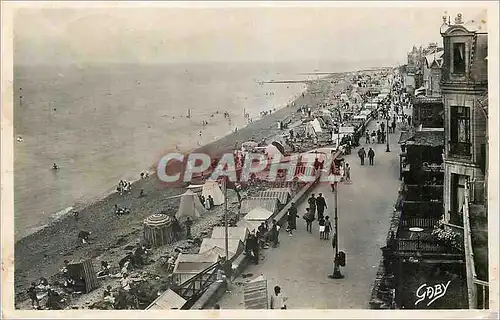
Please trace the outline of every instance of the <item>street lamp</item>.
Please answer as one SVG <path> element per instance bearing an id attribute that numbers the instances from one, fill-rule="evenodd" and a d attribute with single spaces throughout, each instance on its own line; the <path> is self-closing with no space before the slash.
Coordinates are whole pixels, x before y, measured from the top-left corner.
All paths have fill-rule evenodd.
<path id="1" fill-rule="evenodd" d="M 387 114 L 386 121 L 386 152 L 390 152 L 389 145 L 389 114 Z"/>
<path id="2" fill-rule="evenodd" d="M 335 244 L 335 249 L 334 247 L 335 252 L 334 259 L 334 267 L 333 274 L 328 276 L 329 278 L 334 279 L 340 279 L 345 277 L 340 273 L 339 257 L 339 253 L 338 246 L 339 248 L 338 231 L 338 183 L 340 180 L 340 175 L 335 174 L 334 189 L 334 198 L 335 204 L 334 211 L 335 231 L 334 238 L 333 240 Z"/>

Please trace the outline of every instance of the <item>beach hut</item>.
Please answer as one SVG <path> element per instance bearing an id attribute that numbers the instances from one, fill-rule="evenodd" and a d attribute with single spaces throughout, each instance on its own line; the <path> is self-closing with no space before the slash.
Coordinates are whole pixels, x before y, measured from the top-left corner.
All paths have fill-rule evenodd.
<path id="1" fill-rule="evenodd" d="M 205 208 L 202 205 L 199 199 L 197 194 L 193 193 L 191 190 L 187 190 L 181 197 L 179 208 L 175 215 L 177 219 L 185 218 L 189 217 L 193 219 L 199 217 L 206 212 Z"/>
<path id="2" fill-rule="evenodd" d="M 262 191 L 259 192 L 259 197 L 264 198 L 277 198 L 280 203 L 284 205 L 285 204 L 291 199 L 292 193 L 290 189 L 288 188 L 269 188 L 269 189 Z"/>
<path id="3" fill-rule="evenodd" d="M 260 207 L 265 209 L 273 213 L 277 213 L 278 211 L 278 199 L 274 197 L 269 198 L 257 197 L 250 197 L 248 198 L 243 200 L 242 203 L 240 211 L 241 214 L 246 214 L 250 212 L 252 210 L 257 207 Z"/>
<path id="4" fill-rule="evenodd" d="M 144 220 L 144 225 L 143 234 L 145 242 L 153 247 L 157 247 L 165 245 L 172 243 L 176 240 L 175 235 L 173 231 L 173 219 L 169 216 L 165 214 L 155 214 L 150 216 Z"/>
<path id="5" fill-rule="evenodd" d="M 77 262 L 73 262 L 68 264 L 67 268 L 69 277 L 75 280 L 76 284 L 81 285 L 83 293 L 88 293 L 98 288 L 99 287 L 99 283 L 96 272 L 94 270 L 93 264 L 91 259 L 87 259 Z"/>
<path id="6" fill-rule="evenodd" d="M 146 309 L 147 310 L 179 310 L 185 305 L 187 301 L 172 290 L 168 289 L 149 305 Z"/>
<path id="7" fill-rule="evenodd" d="M 262 274 L 246 284 L 244 288 L 244 299 L 245 309 L 268 309 L 269 305 L 268 288 L 267 284 L 267 280 Z"/>
<path id="8" fill-rule="evenodd" d="M 202 254 L 208 252 L 213 252 L 214 250 L 217 252 L 224 252 L 223 256 L 225 256 L 225 242 L 225 238 L 204 238 L 201 243 L 199 253 Z M 228 243 L 229 259 L 227 260 L 231 261 L 235 259 L 244 250 L 244 246 L 243 242 L 239 239 L 228 239 Z"/>
<path id="9" fill-rule="evenodd" d="M 250 152 L 254 151 L 254 148 L 257 147 L 258 147 L 258 143 L 253 141 L 247 141 L 243 143 L 242 142 L 241 150 L 244 152 Z"/>
<path id="10" fill-rule="evenodd" d="M 225 199 L 224 194 L 221 189 L 217 180 L 207 180 L 203 186 L 202 193 L 202 194 L 207 200 L 209 195 L 214 199 L 214 205 L 220 205 L 224 203 Z"/>
<path id="11" fill-rule="evenodd" d="M 221 256 L 219 250 L 212 250 L 213 247 L 211 247 L 206 250 L 197 254 L 186 254 L 180 253 L 177 258 L 175 263 L 173 272 L 172 277 L 173 282 L 177 284 L 181 284 L 195 276 L 199 273 L 212 265 L 218 261 Z"/>
<path id="12" fill-rule="evenodd" d="M 228 239 L 238 239 L 242 241 L 244 243 L 249 233 L 249 231 L 247 227 L 243 226 L 244 227 L 240 227 L 236 226 L 238 227 L 228 227 Z M 216 239 L 225 239 L 225 227 L 215 227 L 212 231 L 212 233 L 211 238 Z"/>
<path id="13" fill-rule="evenodd" d="M 241 220 L 237 222 L 237 227 L 243 227 L 249 230 L 249 232 L 256 231 L 261 224 L 261 222 L 259 221 L 250 221 L 243 219 L 241 219 Z"/>
<path id="14" fill-rule="evenodd" d="M 257 208 L 252 209 L 249 213 L 244 216 L 244 219 L 248 221 L 255 221 L 264 222 L 269 221 L 272 217 L 273 215 L 274 214 L 266 209 L 259 207 L 255 207 Z"/>

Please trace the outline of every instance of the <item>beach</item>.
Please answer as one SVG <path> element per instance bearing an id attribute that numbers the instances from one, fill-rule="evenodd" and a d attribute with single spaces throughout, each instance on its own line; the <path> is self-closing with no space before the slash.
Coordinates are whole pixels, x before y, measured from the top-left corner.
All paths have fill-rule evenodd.
<path id="1" fill-rule="evenodd" d="M 140 241 L 142 233 L 142 222 L 149 215 L 160 212 L 173 212 L 177 209 L 178 199 L 169 200 L 165 198 L 183 193 L 184 188 L 166 188 L 157 178 L 155 174 L 147 179 L 142 179 L 133 183 L 131 195 L 121 195 L 113 193 L 80 209 L 78 220 L 71 215 L 66 215 L 50 225 L 17 241 L 15 247 L 15 280 L 16 302 L 26 299 L 25 291 L 30 282 L 42 277 L 49 278 L 58 272 L 66 259 L 78 259 L 83 257 L 95 259 L 101 256 L 106 252 L 117 248 L 117 243 L 134 243 Z M 272 138 L 282 132 L 277 126 L 277 122 L 296 113 L 297 107 L 306 105 L 314 109 L 326 99 L 329 94 L 340 92 L 349 86 L 348 82 L 340 81 L 333 83 L 329 77 L 308 84 L 307 92 L 302 96 L 298 97 L 293 105 L 278 110 L 264 117 L 249 124 L 245 127 L 218 140 L 198 148 L 196 152 L 204 152 L 214 155 L 233 150 L 235 144 L 251 140 L 259 141 Z M 77 240 L 77 235 L 80 230 L 91 231 L 93 241 L 83 247 Z M 114 204 L 130 208 L 132 213 L 124 218 L 117 218 L 114 213 Z M 343 80 L 345 74 L 339 73 L 330 77 Z M 146 193 L 146 197 L 138 197 L 141 189 Z"/>

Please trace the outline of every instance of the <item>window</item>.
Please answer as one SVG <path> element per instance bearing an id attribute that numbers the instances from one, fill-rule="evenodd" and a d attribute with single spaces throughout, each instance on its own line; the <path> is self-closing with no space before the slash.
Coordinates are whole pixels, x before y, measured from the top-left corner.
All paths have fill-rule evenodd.
<path id="1" fill-rule="evenodd" d="M 453 154 L 465 156 L 470 156 L 470 112 L 469 108 L 465 107 L 452 106 L 451 109 L 450 139 L 450 152 Z"/>
<path id="2" fill-rule="evenodd" d="M 461 74 L 465 73 L 466 68 L 465 51 L 465 43 L 454 43 L 453 46 L 453 73 L 457 74 Z"/>

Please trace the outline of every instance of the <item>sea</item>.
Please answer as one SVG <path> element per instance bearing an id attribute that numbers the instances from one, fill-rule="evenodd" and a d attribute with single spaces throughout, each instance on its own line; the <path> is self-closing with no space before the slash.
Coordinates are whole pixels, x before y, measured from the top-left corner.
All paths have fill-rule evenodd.
<path id="1" fill-rule="evenodd" d="M 141 171 L 152 169 L 167 149 L 186 152 L 220 138 L 247 124 L 246 113 L 256 121 L 262 112 L 284 107 L 307 89 L 304 83 L 273 84 L 260 83 L 267 80 L 294 80 L 313 79 L 319 76 L 299 74 L 318 70 L 318 64 L 290 63 L 212 63 L 156 64 L 99 64 L 14 66 L 14 216 L 16 241 L 48 225 L 73 209 L 86 204 L 114 191 L 119 180 L 137 180 Z M 362 66 L 331 63 L 321 69 L 338 72 L 353 70 Z M 231 121 L 224 117 L 224 112 L 229 112 Z M 59 170 L 52 170 L 53 163 L 57 163 Z"/>

